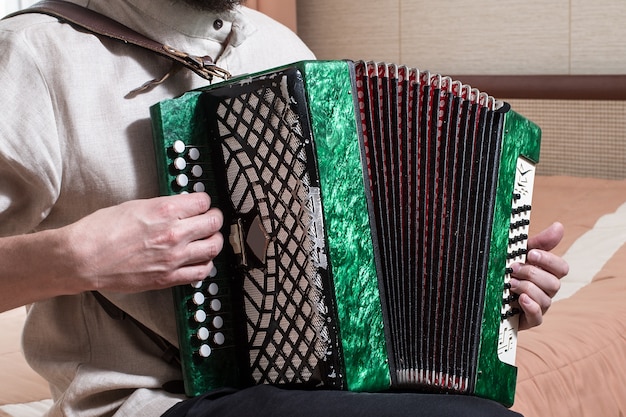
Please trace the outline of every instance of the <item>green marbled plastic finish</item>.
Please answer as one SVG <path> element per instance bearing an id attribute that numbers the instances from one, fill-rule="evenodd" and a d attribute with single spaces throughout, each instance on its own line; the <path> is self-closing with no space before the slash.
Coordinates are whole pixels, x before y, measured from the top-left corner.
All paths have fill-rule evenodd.
<path id="1" fill-rule="evenodd" d="M 192 146 L 206 147 L 206 122 L 198 104 L 201 93 L 194 90 L 177 99 L 166 100 L 151 107 L 151 112 L 160 190 L 162 195 L 173 195 L 190 189 L 177 189 L 174 184 L 176 173 L 171 170 L 170 165 L 173 158 L 171 147 L 176 140 L 181 140 L 186 144 Z M 209 358 L 200 359 L 195 356 L 181 355 L 182 369 L 185 385 L 185 391 L 188 396 L 197 396 L 215 387 L 238 386 L 239 376 L 235 350 L 231 345 L 214 350 Z M 193 305 L 192 297 L 198 290 L 189 285 L 173 287 L 173 294 L 178 332 L 179 349 L 183 352 L 192 352 L 197 351 L 199 344 L 195 335 L 199 325 L 192 320 L 194 310 L 180 307 Z M 219 256 L 213 261 L 218 270 L 223 272 L 213 282 L 223 283 L 218 295 L 225 309 L 229 308 L 230 301 L 227 282 L 232 278 L 228 273 L 228 267 Z M 212 204 L 219 207 L 218 193 L 208 183 L 207 191 L 212 197 Z M 230 318 L 227 314 L 219 313 L 224 319 L 226 328 L 232 327 L 229 323 Z M 232 334 L 225 330 L 226 337 L 233 338 Z M 204 152 L 202 158 L 208 158 L 207 152 Z M 212 313 L 206 312 L 210 319 Z"/>
<path id="2" fill-rule="evenodd" d="M 541 132 L 538 126 L 510 109 L 505 115 L 497 193 L 494 212 L 489 265 L 485 296 L 485 309 L 483 313 L 482 330 L 475 393 L 480 396 L 493 399 L 507 406 L 512 406 L 515 392 L 517 368 L 502 362 L 498 359 L 497 347 L 501 310 L 501 300 L 508 242 L 508 233 L 511 211 L 511 202 L 518 157 L 522 155 L 531 161 L 537 163 L 539 158 Z"/>
<path id="3" fill-rule="evenodd" d="M 176 140 L 182 140 L 187 144 L 193 137 L 197 143 L 200 135 L 198 133 L 203 126 L 199 126 L 195 123 L 188 122 L 195 119 L 198 100 L 200 96 L 200 92 L 189 92 L 179 99 L 173 100 L 166 100 L 155 105 L 150 109 L 153 127 L 153 132 L 160 191 L 162 195 L 171 195 L 176 194 L 171 185 L 174 178 L 170 171 L 169 166 L 171 158 L 168 155 L 168 150 Z"/>
<path id="4" fill-rule="evenodd" d="M 309 107 L 318 161 L 325 223 L 339 319 L 339 328 L 344 356 L 345 378 L 348 389 L 354 391 L 380 391 L 389 387 L 390 379 L 377 278 L 361 159 L 360 142 L 357 131 L 351 79 L 348 63 L 342 61 L 330 62 L 309 62 L 302 65 L 309 98 Z"/>

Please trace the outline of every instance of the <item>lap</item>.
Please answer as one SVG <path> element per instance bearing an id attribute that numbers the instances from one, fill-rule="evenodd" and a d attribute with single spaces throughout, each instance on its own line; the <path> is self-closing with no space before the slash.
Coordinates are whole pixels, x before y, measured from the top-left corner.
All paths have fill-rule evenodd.
<path id="1" fill-rule="evenodd" d="M 342 391 L 311 391 L 282 389 L 266 385 L 258 386 L 238 391 L 232 390 L 218 390 L 199 397 L 182 402 L 165 413 L 163 417 L 229 417 L 233 416 L 270 417 L 294 416 L 305 417 L 346 417 L 357 416 L 361 417 L 376 416 L 428 417 L 432 416 L 443 417 L 453 416 L 512 417 L 520 415 L 495 402 L 471 396 L 436 394 L 400 393 L 358 393 Z"/>

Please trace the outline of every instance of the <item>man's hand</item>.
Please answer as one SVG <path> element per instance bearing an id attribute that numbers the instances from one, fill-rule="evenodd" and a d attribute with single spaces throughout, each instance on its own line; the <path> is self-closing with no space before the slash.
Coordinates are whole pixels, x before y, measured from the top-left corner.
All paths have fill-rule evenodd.
<path id="1" fill-rule="evenodd" d="M 511 291 L 520 295 L 519 303 L 523 313 L 520 318 L 520 330 L 526 329 L 537 326 L 542 323 L 543 316 L 551 305 L 552 299 L 560 288 L 560 281 L 569 271 L 569 266 L 562 258 L 550 252 L 556 247 L 563 237 L 564 229 L 560 223 L 555 223 L 534 237 L 529 238 L 527 259 L 525 264 L 514 264 L 511 282 Z"/>
<path id="2" fill-rule="evenodd" d="M 212 207 L 210 197 L 204 193 L 191 194 L 132 201 L 100 210 L 67 227 L 71 255 L 68 260 L 72 273 L 67 279 L 75 278 L 74 288 L 85 290 L 105 290 L 117 292 L 137 292 L 164 288 L 203 280 L 213 268 L 212 259 L 222 250 L 223 238 L 219 232 L 223 222 L 222 212 Z"/>

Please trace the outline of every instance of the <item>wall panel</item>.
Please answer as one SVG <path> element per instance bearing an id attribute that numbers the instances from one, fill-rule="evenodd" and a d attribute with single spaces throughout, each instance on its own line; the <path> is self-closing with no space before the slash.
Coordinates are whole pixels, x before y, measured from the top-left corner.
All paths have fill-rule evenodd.
<path id="1" fill-rule="evenodd" d="M 468 3 L 456 0 L 422 1 L 403 0 L 401 12 L 401 58 L 407 65 L 422 67 L 439 73 L 450 74 L 536 74 L 568 73 L 568 44 L 569 40 L 568 9 L 569 0 L 558 0 L 547 2 L 540 0 L 529 0 L 518 2 L 495 0 L 474 0 Z"/>
<path id="2" fill-rule="evenodd" d="M 299 0 L 298 5 L 298 32 L 304 40 L 320 59 L 368 59 L 395 62 L 400 61 L 400 41 L 399 22 L 400 0 Z"/>
<path id="3" fill-rule="evenodd" d="M 622 0 L 571 0 L 571 73 L 576 74 L 626 74 L 626 3 Z"/>
<path id="4" fill-rule="evenodd" d="M 320 58 L 364 58 L 402 63 L 446 74 L 626 74 L 626 4 L 625 0 L 555 0 L 547 2 L 542 0 L 511 1 L 507 0 L 379 0 L 299 0 L 298 5 L 299 33 Z"/>

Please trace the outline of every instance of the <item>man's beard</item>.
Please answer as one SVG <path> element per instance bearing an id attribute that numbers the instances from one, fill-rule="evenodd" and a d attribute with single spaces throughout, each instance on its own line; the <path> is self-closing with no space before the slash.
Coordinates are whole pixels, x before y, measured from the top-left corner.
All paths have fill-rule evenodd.
<path id="1" fill-rule="evenodd" d="M 180 0 L 181 2 L 186 4 L 198 10 L 212 12 L 217 13 L 226 12 L 232 10 L 236 5 L 243 4 L 246 0 Z"/>

